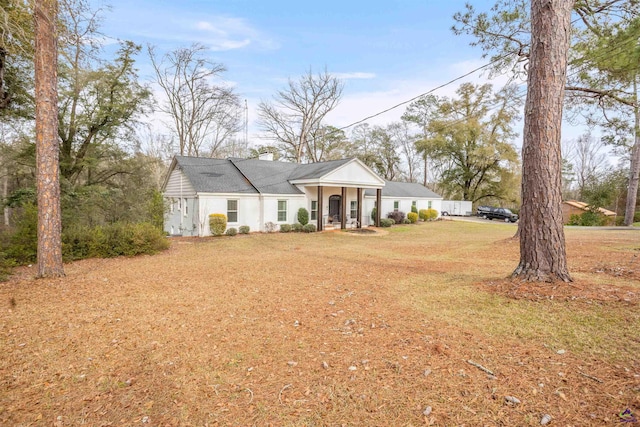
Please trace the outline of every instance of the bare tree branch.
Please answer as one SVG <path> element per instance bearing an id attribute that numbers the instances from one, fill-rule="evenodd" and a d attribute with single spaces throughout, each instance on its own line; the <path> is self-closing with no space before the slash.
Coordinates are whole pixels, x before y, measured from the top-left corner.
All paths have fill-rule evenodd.
<path id="1" fill-rule="evenodd" d="M 315 75 L 310 71 L 297 81 L 289 80 L 287 88 L 280 90 L 271 102 L 261 102 L 258 109 L 259 113 L 259 125 L 268 138 L 278 143 L 291 159 L 299 163 L 304 160 L 313 161 L 311 151 L 310 140 L 314 132 L 318 132 L 326 115 L 337 106 L 341 97 L 343 86 L 341 82 L 326 71 Z"/>

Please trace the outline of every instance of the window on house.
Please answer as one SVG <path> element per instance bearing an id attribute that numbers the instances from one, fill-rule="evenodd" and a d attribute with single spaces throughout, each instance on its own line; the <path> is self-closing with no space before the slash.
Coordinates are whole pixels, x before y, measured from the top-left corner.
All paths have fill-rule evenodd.
<path id="1" fill-rule="evenodd" d="M 182 209 L 182 200 L 183 199 L 179 198 L 177 200 L 177 207 L 178 211 L 181 211 Z"/>
<path id="2" fill-rule="evenodd" d="M 412 207 L 417 209 L 417 201 L 412 201 Z"/>
<path id="3" fill-rule="evenodd" d="M 280 222 L 286 222 L 287 220 L 287 201 L 285 200 L 278 200 L 278 210 L 277 214 L 279 223 Z"/>
<path id="4" fill-rule="evenodd" d="M 432 201 L 428 201 L 428 209 L 431 209 L 432 207 Z"/>
<path id="5" fill-rule="evenodd" d="M 188 214 L 188 208 L 187 199 L 185 198 L 183 202 L 184 208 L 184 216 L 187 216 Z"/>
<path id="6" fill-rule="evenodd" d="M 394 211 L 395 211 L 399 210 L 399 201 L 394 201 Z"/>
<path id="7" fill-rule="evenodd" d="M 170 213 L 174 213 L 175 205 L 175 201 L 172 197 L 169 201 Z"/>
<path id="8" fill-rule="evenodd" d="M 351 201 L 350 204 L 350 217 L 353 219 L 357 218 L 357 201 Z"/>
<path id="9" fill-rule="evenodd" d="M 230 223 L 234 223 L 238 222 L 238 200 L 227 200 L 227 221 Z"/>
<path id="10" fill-rule="evenodd" d="M 310 220 L 313 221 L 317 221 L 317 201 L 311 201 L 311 205 Z"/>

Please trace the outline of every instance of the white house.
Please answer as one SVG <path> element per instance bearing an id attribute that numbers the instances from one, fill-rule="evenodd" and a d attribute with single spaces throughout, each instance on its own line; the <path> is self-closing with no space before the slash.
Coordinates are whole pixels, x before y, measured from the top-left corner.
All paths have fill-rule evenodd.
<path id="1" fill-rule="evenodd" d="M 441 197 L 420 184 L 385 181 L 357 158 L 306 164 L 299 164 L 257 159 L 218 159 L 176 156 L 172 162 L 162 190 L 169 207 L 165 222 L 165 231 L 172 235 L 195 236 L 205 236 L 210 234 L 208 216 L 213 213 L 225 214 L 228 220 L 227 227 L 249 226 L 252 231 L 265 231 L 265 224 L 291 224 L 297 222 L 298 208 L 306 208 L 310 216 L 310 222 L 317 226 L 318 231 L 328 228 L 362 227 L 375 224 L 376 219 L 371 217 L 373 207 L 381 205 L 379 216 L 386 217 L 387 213 L 396 210 L 410 213 L 412 204 L 419 209 L 433 208 L 440 212 Z"/>

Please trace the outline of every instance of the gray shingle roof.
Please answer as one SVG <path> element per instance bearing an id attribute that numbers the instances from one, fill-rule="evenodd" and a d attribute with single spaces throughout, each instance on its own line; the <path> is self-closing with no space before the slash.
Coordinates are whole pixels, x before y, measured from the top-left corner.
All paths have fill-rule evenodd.
<path id="1" fill-rule="evenodd" d="M 290 180 L 317 179 L 353 160 L 347 159 L 307 164 L 300 164 L 253 159 L 219 159 L 176 156 L 176 162 L 198 193 L 250 193 L 277 194 L 304 194 L 298 188 L 290 183 Z M 440 196 L 420 184 L 385 181 L 386 184 L 382 191 L 382 195 L 386 197 L 442 198 Z M 368 196 L 375 195 L 375 190 L 369 189 L 364 193 Z"/>
<path id="2" fill-rule="evenodd" d="M 382 196 L 387 197 L 406 197 L 429 198 L 442 198 L 442 197 L 420 184 L 416 183 L 398 182 L 385 180 L 385 185 L 382 189 Z M 375 196 L 376 190 L 368 189 L 364 192 L 366 196 Z"/>
<path id="3" fill-rule="evenodd" d="M 258 192 L 251 184 L 237 169 L 229 160 L 180 156 L 176 156 L 177 167 L 179 167 L 189 180 L 197 193 L 256 193 Z"/>
<path id="4" fill-rule="evenodd" d="M 290 177 L 297 167 L 306 165 L 303 165 L 274 161 L 251 159 L 230 159 L 230 161 L 257 189 L 260 193 L 267 194 L 303 194 L 303 192 L 289 182 Z"/>
<path id="5" fill-rule="evenodd" d="M 314 179 L 320 178 L 328 173 L 351 161 L 353 159 L 343 159 L 339 160 L 330 161 L 298 165 L 298 166 L 294 172 L 289 178 L 293 180 Z"/>

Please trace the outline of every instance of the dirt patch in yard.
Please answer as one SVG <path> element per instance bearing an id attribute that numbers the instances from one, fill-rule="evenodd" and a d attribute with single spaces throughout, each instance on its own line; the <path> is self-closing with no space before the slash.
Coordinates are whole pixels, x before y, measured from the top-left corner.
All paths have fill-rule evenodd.
<path id="1" fill-rule="evenodd" d="M 200 239 L 174 239 L 170 250 L 156 256 L 80 261 L 65 266 L 67 277 L 54 280 L 33 280 L 34 268 L 21 268 L 11 281 L 0 286 L 0 425 L 71 426 L 216 426 L 419 426 L 537 426 L 545 414 L 552 415 L 552 426 L 616 425 L 625 409 L 640 414 L 640 367 L 634 345 L 620 344 L 620 358 L 608 359 L 570 348 L 557 348 L 544 339 L 497 335 L 442 319 L 437 310 L 465 310 L 464 301 L 434 302 L 434 311 L 416 309 L 403 298 L 418 297 L 432 287 L 443 286 L 443 298 L 458 287 L 470 293 L 489 290 L 507 294 L 507 283 L 489 279 L 498 275 L 506 276 L 518 257 L 512 251 L 499 258 L 490 250 L 498 240 L 487 226 L 446 221 L 395 229 L 377 239 L 355 239 L 346 233 L 272 234 Z M 615 268 L 629 263 L 616 261 L 620 245 L 632 245 L 631 237 L 620 237 L 597 248 L 584 249 L 592 237 L 568 236 L 573 267 L 584 277 L 610 276 L 620 298 L 604 299 L 614 312 L 628 313 L 630 323 L 637 322 L 637 287 L 628 283 L 636 277 L 620 277 L 594 271 L 604 265 Z M 566 300 L 581 295 L 579 280 L 572 287 L 552 290 Z M 469 242 L 451 243 L 457 234 L 469 237 Z M 624 289 L 636 294 L 631 302 L 624 301 Z M 502 300 L 498 305 L 520 304 Z"/>

